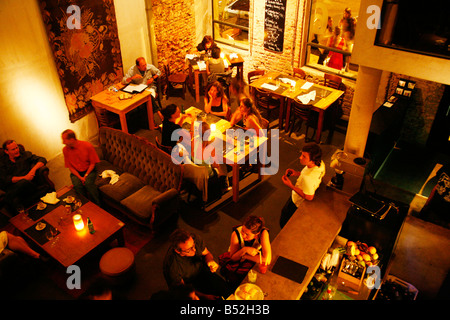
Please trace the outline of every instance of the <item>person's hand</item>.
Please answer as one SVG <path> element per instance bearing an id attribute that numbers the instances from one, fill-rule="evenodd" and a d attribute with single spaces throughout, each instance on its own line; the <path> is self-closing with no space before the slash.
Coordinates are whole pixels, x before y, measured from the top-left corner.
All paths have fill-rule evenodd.
<path id="1" fill-rule="evenodd" d="M 153 83 L 154 79 L 152 78 L 151 78 L 147 81 L 147 85 L 151 85 L 149 84 Z"/>
<path id="2" fill-rule="evenodd" d="M 86 177 L 84 176 L 80 178 L 80 180 L 84 186 L 86 179 Z"/>
<path id="3" fill-rule="evenodd" d="M 285 173 L 285 175 L 289 177 L 290 176 L 296 172 L 292 169 L 288 168 Z"/>
<path id="4" fill-rule="evenodd" d="M 142 79 L 143 78 L 140 74 L 136 74 L 132 77 L 130 78 L 133 80 Z"/>
<path id="5" fill-rule="evenodd" d="M 216 272 L 219 266 L 213 259 L 211 262 L 210 260 L 207 264 L 210 269 L 211 272 L 214 273 Z"/>
<path id="6" fill-rule="evenodd" d="M 246 254 L 251 255 L 249 256 L 254 256 L 258 254 L 259 251 L 255 248 L 251 247 L 245 247 L 246 249 Z"/>
<path id="7" fill-rule="evenodd" d="M 31 171 L 26 175 L 25 174 L 24 179 L 30 181 L 34 179 L 35 175 L 35 173 Z"/>
<path id="8" fill-rule="evenodd" d="M 287 175 L 283 175 L 282 178 L 282 182 L 287 186 L 292 188 L 293 186 L 291 181 Z"/>

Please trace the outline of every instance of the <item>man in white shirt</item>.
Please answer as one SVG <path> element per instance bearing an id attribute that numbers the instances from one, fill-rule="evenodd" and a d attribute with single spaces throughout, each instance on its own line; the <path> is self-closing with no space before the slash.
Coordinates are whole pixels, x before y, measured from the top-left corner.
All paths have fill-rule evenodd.
<path id="1" fill-rule="evenodd" d="M 153 112 L 158 114 L 163 121 L 162 113 L 160 112 L 161 108 L 156 102 L 157 84 L 156 79 L 161 75 L 161 71 L 157 68 L 151 64 L 147 64 L 147 63 L 144 57 L 140 57 L 136 59 L 136 64 L 131 67 L 130 68 L 125 76 L 123 77 L 122 82 L 125 86 L 131 83 L 136 84 L 145 84 L 148 86 L 152 96 L 152 102 Z"/>
<path id="2" fill-rule="evenodd" d="M 319 145 L 315 143 L 311 143 L 304 146 L 301 151 L 300 159 L 300 164 L 306 166 L 300 171 L 296 171 L 292 169 L 288 168 L 282 178 L 283 183 L 291 189 L 291 195 L 282 210 L 280 220 L 280 225 L 283 229 L 284 226 L 300 205 L 305 200 L 311 201 L 314 198 L 315 192 L 319 186 L 325 173 L 325 165 L 321 158 L 322 158 L 322 151 Z M 294 186 L 290 179 L 290 176 L 298 177 L 298 178 Z"/>

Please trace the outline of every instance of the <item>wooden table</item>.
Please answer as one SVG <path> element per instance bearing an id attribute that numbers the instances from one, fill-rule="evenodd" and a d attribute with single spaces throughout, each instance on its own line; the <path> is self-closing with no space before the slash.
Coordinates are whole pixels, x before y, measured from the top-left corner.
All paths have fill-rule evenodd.
<path id="1" fill-rule="evenodd" d="M 285 103 L 282 101 L 279 114 L 279 129 L 283 129 L 283 122 L 285 122 L 284 130 L 287 131 L 289 126 L 289 122 L 291 101 L 295 99 L 300 95 L 304 94 L 313 90 L 316 90 L 317 94 L 313 104 L 312 110 L 317 111 L 319 115 L 315 139 L 316 143 L 320 143 L 320 139 L 322 131 L 324 118 L 324 114 L 327 109 L 331 105 L 345 93 L 342 91 L 316 84 L 313 85 L 308 91 L 301 88 L 306 82 L 305 80 L 297 78 L 277 72 L 269 72 L 251 83 L 250 86 L 270 92 L 275 95 L 286 99 L 287 108 L 285 113 L 284 107 Z M 278 88 L 274 91 L 266 89 L 262 86 L 265 84 L 276 85 L 278 78 L 286 78 L 297 81 L 294 90 L 291 90 L 290 85 L 285 83 L 281 82 Z M 321 96 L 323 92 L 324 97 Z"/>
<path id="2" fill-rule="evenodd" d="M 57 192 L 57 197 L 60 199 L 59 204 L 61 204 L 38 220 L 34 221 L 19 214 L 9 220 L 11 223 L 26 236 L 30 239 L 50 256 L 59 262 L 62 266 L 67 267 L 74 264 L 90 252 L 103 243 L 116 239 L 119 241 L 119 245 L 124 245 L 123 231 L 124 223 L 113 216 L 93 203 L 89 201 L 80 208 L 85 226 L 82 231 L 76 231 L 72 219 L 72 214 L 67 216 L 65 210 L 62 195 L 71 190 L 71 187 L 65 187 Z M 37 241 L 26 232 L 27 229 L 43 219 L 61 232 L 52 246 L 53 239 L 42 244 Z M 87 227 L 87 217 L 89 217 L 94 225 L 95 230 L 95 234 L 90 234 Z M 63 216 L 64 220 L 60 221 Z"/>
<path id="3" fill-rule="evenodd" d="M 191 80 L 194 76 L 194 85 L 196 102 L 200 102 L 200 74 L 206 74 L 207 70 L 200 70 L 197 63 L 197 60 L 189 60 L 189 58 L 187 62 L 189 66 L 189 77 Z M 240 54 L 237 54 L 237 58 L 230 59 L 230 54 L 225 54 L 225 58 L 227 61 L 229 68 L 237 67 L 237 73 L 236 77 L 237 77 L 243 80 L 243 66 L 244 60 Z"/>
<path id="4" fill-rule="evenodd" d="M 258 156 L 258 152 L 267 145 L 268 137 L 256 137 L 254 145 L 251 149 L 249 143 L 245 142 L 245 147 L 243 152 L 240 151 L 237 140 L 233 138 L 234 144 L 234 148 L 223 154 L 223 163 L 230 165 L 232 168 L 233 181 L 232 179 L 233 202 L 237 202 L 239 199 L 239 169 L 242 164 L 249 163 L 249 159 L 255 157 L 260 160 Z M 224 146 L 226 141 L 226 136 L 225 134 L 226 130 L 231 128 L 230 122 L 210 114 L 205 121 L 210 125 L 214 123 L 216 124 L 216 134 L 214 134 L 214 138 L 222 140 Z M 203 111 L 195 107 L 191 107 L 186 110 L 186 114 L 198 114 Z M 258 180 L 262 180 L 261 170 L 258 171 Z M 188 118 L 185 120 L 190 123 L 192 119 Z M 264 162 L 264 161 L 258 161 L 258 165 Z"/>
<path id="5" fill-rule="evenodd" d="M 150 91 L 146 90 L 140 93 L 133 94 L 132 98 L 126 99 L 120 99 L 120 94 L 125 93 L 120 90 L 116 92 L 107 89 L 91 97 L 91 101 L 95 108 L 96 107 L 103 108 L 119 115 L 122 131 L 128 133 L 128 127 L 126 118 L 126 114 L 144 103 L 147 103 L 147 110 L 149 126 L 150 130 L 156 129 L 155 128 L 153 117 L 153 112 L 151 95 Z M 125 86 L 121 84 L 116 84 L 115 87 L 118 88 L 122 88 Z"/>

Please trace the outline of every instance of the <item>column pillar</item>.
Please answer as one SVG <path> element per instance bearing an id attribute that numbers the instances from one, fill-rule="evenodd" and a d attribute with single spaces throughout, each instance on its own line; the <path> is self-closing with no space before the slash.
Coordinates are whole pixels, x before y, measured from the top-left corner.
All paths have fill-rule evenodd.
<path id="1" fill-rule="evenodd" d="M 344 147 L 344 151 L 350 153 L 354 154 L 359 157 L 363 157 L 367 141 L 368 136 L 373 113 L 376 109 L 376 103 L 375 103 L 377 95 L 382 72 L 381 70 L 371 68 L 359 65 L 359 68 L 355 91 L 351 108 Z"/>

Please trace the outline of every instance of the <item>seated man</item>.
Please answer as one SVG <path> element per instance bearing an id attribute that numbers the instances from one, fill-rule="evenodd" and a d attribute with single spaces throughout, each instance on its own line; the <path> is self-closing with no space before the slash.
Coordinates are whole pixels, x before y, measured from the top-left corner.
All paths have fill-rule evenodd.
<path id="1" fill-rule="evenodd" d="M 161 75 L 161 71 L 151 64 L 147 64 L 145 58 L 140 57 L 136 59 L 136 64 L 131 67 L 123 78 L 122 81 L 123 84 L 127 85 L 131 83 L 136 84 L 144 84 L 148 85 L 152 96 L 152 102 L 153 112 L 158 114 L 162 122 L 163 118 L 161 113 L 160 106 L 156 102 L 155 98 L 157 93 L 156 79 Z"/>
<path id="2" fill-rule="evenodd" d="M 169 288 L 173 288 L 178 285 L 191 284 L 194 286 L 197 296 L 202 299 L 216 299 L 221 296 L 226 298 L 230 293 L 225 280 L 215 273 L 218 267 L 218 265 L 200 237 L 183 230 L 178 229 L 172 233 L 170 237 L 171 245 L 165 257 L 163 265 L 163 273 Z"/>
<path id="3" fill-rule="evenodd" d="M 31 199 L 30 196 L 39 192 L 39 196 L 43 196 L 49 191 L 49 188 L 44 188 L 36 175 L 37 170 L 45 165 L 48 161 L 43 157 L 38 156 L 29 151 L 21 150 L 18 145 L 14 140 L 6 140 L 3 144 L 4 153 L 0 155 L 0 188 L 6 192 L 5 196 L 5 200 L 8 210 L 16 214 L 18 206 L 26 207 L 31 205 L 38 199 Z M 38 189 L 42 189 L 40 193 Z"/>
<path id="4" fill-rule="evenodd" d="M 280 221 L 280 226 L 283 228 L 290 218 L 305 199 L 306 200 L 310 201 L 314 199 L 315 192 L 319 186 L 325 173 L 325 165 L 321 158 L 322 156 L 322 152 L 320 146 L 315 143 L 310 143 L 305 145 L 304 145 L 301 151 L 300 164 L 305 166 L 304 167 L 301 172 L 288 168 L 282 178 L 282 182 L 291 189 L 291 195 L 282 210 Z M 298 178 L 294 186 L 289 178 L 291 176 L 299 177 Z"/>
<path id="5" fill-rule="evenodd" d="M 92 144 L 86 141 L 82 141 L 77 139 L 74 131 L 67 129 L 62 134 L 62 141 L 65 146 L 63 150 L 65 165 L 70 171 L 70 177 L 76 192 L 86 197 L 90 195 L 93 201 L 100 206 L 101 204 L 98 188 L 95 184 L 96 176 L 96 171 L 95 166 L 100 160 Z"/>

